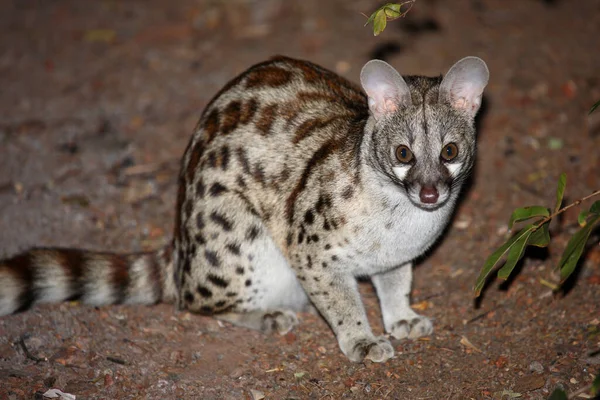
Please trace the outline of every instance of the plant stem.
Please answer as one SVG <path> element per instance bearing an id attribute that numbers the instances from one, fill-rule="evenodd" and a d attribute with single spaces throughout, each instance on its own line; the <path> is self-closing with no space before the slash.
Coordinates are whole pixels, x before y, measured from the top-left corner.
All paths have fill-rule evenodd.
<path id="1" fill-rule="evenodd" d="M 595 196 L 600 195 L 600 189 L 599 189 L 586 196 L 562 208 L 548 216 L 539 221 L 539 223 L 533 227 L 533 231 L 535 231 L 553 218 L 561 214 L 567 210 L 582 203 L 583 202 Z"/>

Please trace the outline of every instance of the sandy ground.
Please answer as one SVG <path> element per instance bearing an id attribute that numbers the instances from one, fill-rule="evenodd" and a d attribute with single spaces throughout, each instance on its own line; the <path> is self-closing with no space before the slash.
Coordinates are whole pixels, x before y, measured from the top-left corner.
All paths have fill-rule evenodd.
<path id="1" fill-rule="evenodd" d="M 435 319 L 435 334 L 423 340 L 395 342 L 397 357 L 383 364 L 351 364 L 339 351 L 333 334 L 318 316 L 300 314 L 303 324 L 286 336 L 266 336 L 177 310 L 168 304 L 151 307 L 116 306 L 92 308 L 73 303 L 39 306 L 17 315 L 0 318 L 0 399 L 37 398 L 49 388 L 57 388 L 83 399 L 341 399 L 468 399 L 499 398 L 545 399 L 557 385 L 572 393 L 586 387 L 600 368 L 600 252 L 597 235 L 565 293 L 555 295 L 540 280 L 557 281 L 554 268 L 573 228 L 576 210 L 552 226 L 553 244 L 547 252 L 529 252 L 514 278 L 505 283 L 492 279 L 477 303 L 471 290 L 485 257 L 505 239 L 508 216 L 515 207 L 531 204 L 552 205 L 558 174 L 568 173 L 567 197 L 572 201 L 600 187 L 600 113 L 588 118 L 587 111 L 600 96 L 600 6 L 597 1 L 418 0 L 408 17 L 391 23 L 382 35 L 374 39 L 359 12 L 371 13 L 378 5 L 371 1 L 196 0 L 0 1 L 0 258 L 38 244 L 121 251 L 155 248 L 171 240 L 179 159 L 202 108 L 224 83 L 252 64 L 277 53 L 312 60 L 357 82 L 361 66 L 372 57 L 384 58 L 406 74 L 438 75 L 463 56 L 476 55 L 488 62 L 491 78 L 480 123 L 477 169 L 445 240 L 416 268 L 413 297 L 421 312 Z M 376 297 L 368 282 L 360 285 L 375 332 L 382 332 Z"/>

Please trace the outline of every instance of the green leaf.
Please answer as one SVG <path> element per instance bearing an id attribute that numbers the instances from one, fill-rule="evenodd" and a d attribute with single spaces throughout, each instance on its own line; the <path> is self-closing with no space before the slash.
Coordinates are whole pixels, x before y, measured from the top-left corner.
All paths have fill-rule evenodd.
<path id="1" fill-rule="evenodd" d="M 527 242 L 527 246 L 528 245 L 539 247 L 547 247 L 550 241 L 549 228 L 549 220 L 532 233 Z"/>
<path id="2" fill-rule="evenodd" d="M 500 260 L 511 248 L 515 242 L 519 240 L 523 233 L 527 228 L 526 228 L 520 232 L 509 239 L 493 253 L 488 257 L 476 281 L 474 290 L 476 296 L 479 296 L 484 285 L 486 279 L 489 274 L 493 269 L 498 264 Z"/>
<path id="3" fill-rule="evenodd" d="M 596 102 L 591 108 L 589 112 L 589 114 L 590 114 L 596 110 L 600 105 L 600 100 Z"/>
<path id="4" fill-rule="evenodd" d="M 386 25 L 386 16 L 384 11 L 383 10 L 379 10 L 376 14 L 374 19 L 373 26 L 374 36 L 377 36 L 385 29 Z"/>
<path id="5" fill-rule="evenodd" d="M 555 389 L 552 393 L 548 400 L 568 400 L 567 394 L 561 389 Z"/>
<path id="6" fill-rule="evenodd" d="M 583 210 L 578 216 L 578 224 L 582 227 L 584 227 L 587 223 L 587 218 L 590 214 L 591 213 L 587 210 Z"/>
<path id="7" fill-rule="evenodd" d="M 498 272 L 498 277 L 502 279 L 507 279 L 517 263 L 522 257 L 528 241 L 533 232 L 533 225 L 528 225 L 521 233 L 518 238 L 510 249 L 508 253 L 507 260 L 505 264 Z"/>
<path id="8" fill-rule="evenodd" d="M 379 11 L 379 8 L 377 11 L 373 12 L 369 18 L 367 20 L 364 26 L 366 27 L 369 23 L 373 22 L 373 21 L 375 17 Z"/>
<path id="9" fill-rule="evenodd" d="M 561 282 L 564 282 L 573 272 L 582 254 L 588 239 L 594 227 L 594 225 L 600 221 L 600 215 L 596 215 L 588 221 L 585 226 L 573 235 L 569 241 L 558 265 L 561 277 Z"/>
<path id="10" fill-rule="evenodd" d="M 595 397 L 595 396 L 600 395 L 600 374 L 597 376 L 596 376 L 592 384 L 591 391 L 591 395 Z"/>
<path id="11" fill-rule="evenodd" d="M 396 19 L 402 16 L 401 9 L 402 4 L 387 3 L 383 8 L 388 20 L 391 20 Z"/>
<path id="12" fill-rule="evenodd" d="M 591 207 L 590 206 L 589 212 L 595 214 L 600 214 L 600 200 L 594 202 Z"/>
<path id="13" fill-rule="evenodd" d="M 531 206 L 529 207 L 517 208 L 513 213 L 510 218 L 509 225 L 509 229 L 512 229 L 514 223 L 526 220 L 531 218 L 538 217 L 546 217 L 550 216 L 549 211 L 546 207 L 538 206 Z"/>
<path id="14" fill-rule="evenodd" d="M 555 210 L 553 211 L 557 212 L 560 208 L 563 199 L 564 193 L 566 186 L 566 174 L 562 173 L 559 178 L 556 195 L 556 201 Z"/>

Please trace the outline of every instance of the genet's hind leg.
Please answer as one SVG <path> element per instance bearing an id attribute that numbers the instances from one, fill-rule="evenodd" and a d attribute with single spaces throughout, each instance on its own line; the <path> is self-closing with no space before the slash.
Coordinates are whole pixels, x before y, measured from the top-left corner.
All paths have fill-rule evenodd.
<path id="1" fill-rule="evenodd" d="M 215 319 L 226 321 L 236 325 L 260 331 L 264 333 L 269 334 L 276 332 L 283 336 L 291 331 L 299 322 L 295 312 L 291 310 L 280 309 L 282 310 L 263 311 L 259 310 L 251 311 L 243 313 L 228 312 L 215 315 Z"/>
<path id="2" fill-rule="evenodd" d="M 216 198 L 212 197 L 196 206 L 186 222 L 193 245 L 188 247 L 194 251 L 183 252 L 190 259 L 181 261 L 182 273 L 181 295 L 184 307 L 193 312 L 211 314 L 224 321 L 266 332 L 275 331 L 285 334 L 299 322 L 294 312 L 304 310 L 309 301 L 294 272 L 274 241 L 260 218 L 247 202 L 234 193 L 229 192 Z"/>

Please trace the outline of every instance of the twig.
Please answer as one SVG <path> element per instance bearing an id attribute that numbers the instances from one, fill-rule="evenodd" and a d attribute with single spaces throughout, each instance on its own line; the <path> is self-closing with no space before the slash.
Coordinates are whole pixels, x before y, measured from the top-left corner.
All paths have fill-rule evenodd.
<path id="1" fill-rule="evenodd" d="M 483 318 L 492 312 L 493 312 L 505 306 L 503 302 L 495 307 L 480 314 L 472 318 L 466 322 L 466 325 L 470 324 L 474 322 Z"/>
<path id="2" fill-rule="evenodd" d="M 534 232 L 542 226 L 553 218 L 561 214 L 567 210 L 582 203 L 582 202 L 600 194 L 600 189 L 599 189 L 584 197 L 562 208 L 539 221 L 539 223 L 532 228 L 532 232 Z"/>
<path id="3" fill-rule="evenodd" d="M 34 356 L 29 350 L 26 345 L 25 341 L 25 337 L 29 335 L 25 334 L 22 334 L 24 335 L 21 335 L 18 341 L 19 344 L 23 350 L 27 358 L 28 358 L 36 362 L 47 362 L 48 360 L 46 357 L 42 358 Z"/>
<path id="4" fill-rule="evenodd" d="M 107 356 L 106 359 L 106 360 L 122 365 L 127 365 L 127 363 L 125 360 L 115 357 L 111 356 Z"/>

